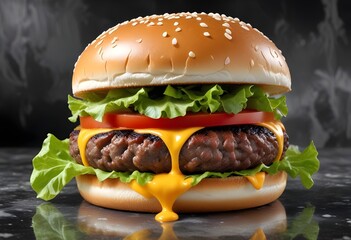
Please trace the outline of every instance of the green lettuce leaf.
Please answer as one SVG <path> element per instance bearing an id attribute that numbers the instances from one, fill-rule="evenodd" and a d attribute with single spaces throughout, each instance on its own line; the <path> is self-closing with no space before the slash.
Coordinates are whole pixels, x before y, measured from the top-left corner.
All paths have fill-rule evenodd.
<path id="1" fill-rule="evenodd" d="M 48 134 L 47 138 L 45 139 L 41 150 L 33 159 L 33 170 L 30 179 L 31 187 L 37 192 L 37 197 L 45 200 L 49 200 L 55 197 L 63 188 L 66 185 L 75 177 L 79 175 L 90 174 L 96 175 L 99 180 L 102 181 L 108 178 L 118 178 L 123 182 L 127 183 L 135 179 L 139 184 L 143 185 L 152 179 L 153 175 L 150 173 L 141 173 L 137 171 L 131 172 L 106 172 L 99 169 L 95 169 L 89 166 L 85 166 L 76 163 L 69 153 L 69 144 L 67 139 L 61 141 L 51 134 Z"/>
<path id="2" fill-rule="evenodd" d="M 223 107 L 223 110 L 228 113 L 232 113 L 236 114 L 238 113 L 247 107 L 247 105 L 248 99 L 254 95 L 254 93 L 252 90 L 253 87 L 249 87 L 244 85 L 245 86 L 238 87 L 230 92 L 230 94 L 227 94 L 221 98 L 221 102 Z M 251 109 L 255 109 L 254 107 Z"/>
<path id="3" fill-rule="evenodd" d="M 198 184 L 202 179 L 210 177 L 216 177 L 225 178 L 232 175 L 246 176 L 250 176 L 262 171 L 266 172 L 269 174 L 273 175 L 281 171 L 287 172 L 289 176 L 293 178 L 300 177 L 300 180 L 303 186 L 308 189 L 312 187 L 314 182 L 311 176 L 319 170 L 320 163 L 317 157 L 318 153 L 313 142 L 311 142 L 308 147 L 301 152 L 296 146 L 290 146 L 286 152 L 284 158 L 280 161 L 275 161 L 272 165 L 268 166 L 262 164 L 256 167 L 256 168 L 239 171 L 227 172 L 223 173 L 213 172 L 206 172 L 202 174 L 194 175 L 190 175 L 193 179 L 193 185 Z"/>
<path id="4" fill-rule="evenodd" d="M 93 116 L 96 120 L 101 121 L 105 113 L 119 111 L 128 111 L 130 106 L 145 99 L 148 99 L 148 94 L 147 89 L 143 88 L 138 89 L 132 88 L 126 89 L 120 89 L 112 91 L 109 91 L 107 95 L 102 97 L 95 93 L 90 93 L 87 97 L 85 101 L 68 96 L 68 104 L 71 111 L 72 115 L 69 119 L 70 121 L 75 122 L 79 116 Z"/>
<path id="5" fill-rule="evenodd" d="M 308 189 L 312 187 L 314 183 L 312 177 L 312 175 L 318 171 L 320 166 L 318 159 L 318 153 L 312 141 L 310 145 L 301 152 L 299 150 L 296 146 L 290 146 L 285 154 L 284 160 L 286 161 L 282 161 L 279 165 L 279 170 L 284 171 L 288 173 L 290 177 L 294 178 L 299 177 L 304 187 Z"/>
<path id="6" fill-rule="evenodd" d="M 76 163 L 69 153 L 69 146 L 68 139 L 62 140 L 57 139 L 54 135 L 48 134 L 47 138 L 45 139 L 41 150 L 33 159 L 33 169 L 30 180 L 31 185 L 37 194 L 37 197 L 45 200 L 49 200 L 53 198 L 75 177 L 79 175 L 90 174 L 96 175 L 99 180 L 102 181 L 108 178 L 118 178 L 123 182 L 127 183 L 135 179 L 139 184 L 143 185 L 152 180 L 154 174 L 150 173 L 141 173 L 137 171 L 131 172 L 107 172 L 87 166 Z M 290 147 L 286 153 L 284 159 L 276 162 L 270 166 L 262 164 L 255 168 L 247 170 L 223 173 L 213 172 L 208 172 L 197 175 L 189 175 L 193 180 L 192 184 L 196 185 L 203 179 L 209 177 L 220 177 L 224 178 L 233 175 L 245 176 L 252 175 L 260 171 L 265 171 L 270 174 L 274 174 L 280 171 L 285 171 L 293 178 L 299 176 L 303 185 L 307 188 L 312 187 L 313 183 L 312 175 L 319 169 L 319 162 L 317 158 L 317 151 L 312 141 L 311 143 L 305 150 L 301 152 L 295 147 Z"/>
<path id="7" fill-rule="evenodd" d="M 286 97 L 282 96 L 278 98 L 268 98 L 266 94 L 259 88 L 257 87 L 253 87 L 252 90 L 253 92 L 252 97 L 249 98 L 248 105 L 247 103 L 249 109 L 254 109 L 266 112 L 274 112 L 276 120 L 277 119 L 279 119 L 284 116 L 284 117 L 287 116 L 288 112 L 288 108 L 286 102 Z"/>
<path id="8" fill-rule="evenodd" d="M 173 86 L 142 88 L 114 89 L 109 91 L 106 95 L 101 95 L 94 93 L 88 93 L 85 100 L 75 98 L 68 95 L 68 102 L 72 115 L 69 120 L 73 122 L 77 121 L 79 116 L 91 116 L 98 121 L 102 121 L 103 115 L 110 112 L 135 112 L 155 119 L 162 118 L 173 118 L 181 116 L 185 116 L 188 112 L 207 112 L 212 113 L 217 112 L 238 113 L 246 108 L 269 112 L 273 112 L 278 120 L 287 114 L 287 109 L 286 100 L 284 96 L 277 98 L 270 97 L 257 86 L 249 85 L 232 86 L 228 85 L 215 85 L 191 86 Z"/>

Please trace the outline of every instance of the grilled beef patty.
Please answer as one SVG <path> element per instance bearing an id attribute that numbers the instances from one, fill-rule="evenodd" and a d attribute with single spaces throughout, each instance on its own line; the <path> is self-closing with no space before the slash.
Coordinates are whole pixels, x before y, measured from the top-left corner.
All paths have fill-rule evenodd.
<path id="1" fill-rule="evenodd" d="M 242 125 L 238 126 L 218 127 L 205 128 L 193 134 L 182 147 L 179 158 L 179 165 L 181 170 L 184 174 L 201 173 L 208 171 L 221 172 L 236 171 L 246 169 L 253 168 L 262 163 L 269 165 L 274 161 L 278 151 L 278 143 L 274 134 L 269 130 L 263 127 L 254 125 Z M 105 171 L 113 171 L 130 172 L 136 170 L 143 172 L 165 173 L 171 171 L 171 158 L 168 150 L 165 144 L 159 137 L 149 134 L 139 134 L 131 130 L 115 130 L 109 132 L 98 134 L 91 138 L 88 142 L 86 148 L 86 157 L 90 166 L 101 169 Z M 70 153 L 77 162 L 82 164 L 77 142 L 79 130 L 74 130 L 70 135 Z M 284 131 L 284 143 L 283 156 L 289 145 L 288 135 Z"/>

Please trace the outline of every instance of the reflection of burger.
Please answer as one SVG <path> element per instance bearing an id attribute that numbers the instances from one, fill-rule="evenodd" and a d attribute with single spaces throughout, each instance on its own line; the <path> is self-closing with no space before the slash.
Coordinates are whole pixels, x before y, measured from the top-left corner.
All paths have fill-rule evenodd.
<path id="1" fill-rule="evenodd" d="M 80 126 L 71 133 L 69 140 L 60 141 L 50 134 L 44 142 L 42 150 L 33 160 L 34 169 L 31 179 L 32 185 L 42 199 L 51 199 L 75 176 L 80 193 L 87 201 L 100 206 L 131 211 L 160 212 L 155 218 L 160 221 L 170 221 L 179 218 L 175 212 L 220 211 L 233 210 L 264 205 L 277 199 L 285 189 L 287 173 L 294 177 L 300 175 L 303 184 L 310 188 L 313 183 L 311 176 L 318 168 L 317 153 L 313 143 L 301 153 L 295 148 L 288 148 L 288 135 L 279 119 L 288 113 L 284 96 L 272 97 L 290 90 L 290 74 L 284 58 L 272 41 L 250 25 L 233 18 L 217 14 L 180 13 L 176 14 L 155 15 L 124 22 L 104 32 L 85 49 L 76 63 L 73 75 L 73 93 L 77 98 L 69 97 L 69 107 L 72 112 L 71 121 L 80 120 Z"/>
<path id="2" fill-rule="evenodd" d="M 79 208 L 78 217 L 78 226 L 80 231 L 91 238 L 103 236 L 107 238 L 140 239 L 220 239 L 224 238 L 257 239 L 279 239 L 284 236 L 288 228 L 287 218 L 284 206 L 278 201 L 259 208 L 242 210 L 234 212 L 222 213 L 216 213 L 209 215 L 193 215 L 190 217 L 185 217 L 180 221 L 173 223 L 162 223 L 161 225 L 152 220 L 152 215 L 136 213 L 134 214 L 118 211 L 113 211 L 93 206 L 83 201 Z"/>

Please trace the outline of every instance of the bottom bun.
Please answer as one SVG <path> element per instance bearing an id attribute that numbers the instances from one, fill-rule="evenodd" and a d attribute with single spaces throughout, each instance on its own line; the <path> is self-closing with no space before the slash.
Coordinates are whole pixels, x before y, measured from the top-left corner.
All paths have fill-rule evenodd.
<path id="1" fill-rule="evenodd" d="M 264 205 L 270 203 L 279 198 L 285 189 L 287 180 L 287 175 L 284 171 L 274 175 L 266 175 L 264 185 L 260 190 L 256 190 L 246 178 L 237 176 L 225 178 L 206 178 L 179 197 L 174 204 L 173 209 L 176 212 L 208 212 L 236 210 L 250 208 Z M 162 210 L 159 202 L 154 198 L 146 198 L 130 188 L 128 184 L 120 182 L 118 179 L 110 179 L 100 182 L 95 175 L 81 175 L 76 177 L 78 189 L 82 197 L 89 203 L 102 207 L 120 210 L 143 212 L 159 212 Z"/>

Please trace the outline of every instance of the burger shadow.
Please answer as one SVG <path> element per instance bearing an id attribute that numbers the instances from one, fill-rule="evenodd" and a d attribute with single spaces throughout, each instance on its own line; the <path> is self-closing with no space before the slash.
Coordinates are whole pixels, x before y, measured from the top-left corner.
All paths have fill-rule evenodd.
<path id="1" fill-rule="evenodd" d="M 68 208 L 64 204 L 48 203 L 44 203 L 38 206 L 32 220 L 33 231 L 37 239 L 148 239 L 252 239 L 294 239 L 290 236 L 308 236 L 304 229 L 314 227 L 314 231 L 318 227 L 318 223 L 314 222 L 315 226 L 307 225 L 304 221 L 310 222 L 313 217 L 314 207 L 308 204 L 300 215 L 289 221 L 286 214 L 285 208 L 281 202 L 278 200 L 270 204 L 261 207 L 245 210 L 215 213 L 191 214 L 180 214 L 180 220 L 173 222 L 159 223 L 154 218 L 154 214 L 148 213 L 140 213 L 112 210 L 99 207 L 92 205 L 83 200 L 80 205 L 73 208 Z M 315 236 L 317 240 L 318 230 Z M 295 226 L 299 226 L 297 230 Z"/>

